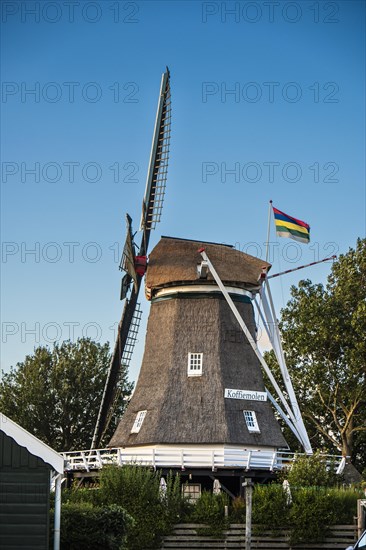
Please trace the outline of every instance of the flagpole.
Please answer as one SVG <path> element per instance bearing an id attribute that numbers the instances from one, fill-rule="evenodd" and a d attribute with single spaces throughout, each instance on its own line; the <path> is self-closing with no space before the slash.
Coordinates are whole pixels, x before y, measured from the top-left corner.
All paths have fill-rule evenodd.
<path id="1" fill-rule="evenodd" d="M 269 245 L 270 233 L 270 223 L 271 219 L 272 203 L 274 201 L 270 200 L 269 202 L 268 219 L 267 239 L 266 244 L 266 252 L 265 261 L 268 262 Z"/>

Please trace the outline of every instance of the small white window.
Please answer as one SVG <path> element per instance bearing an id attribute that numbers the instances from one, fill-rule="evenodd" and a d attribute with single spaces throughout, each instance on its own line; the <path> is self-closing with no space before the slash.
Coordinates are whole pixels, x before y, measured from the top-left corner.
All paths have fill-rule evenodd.
<path id="1" fill-rule="evenodd" d="M 142 410 L 144 411 L 139 411 L 136 416 L 135 421 L 132 428 L 131 433 L 137 433 L 139 432 L 145 417 L 147 412 L 146 410 Z"/>
<path id="2" fill-rule="evenodd" d="M 249 432 L 255 432 L 260 433 L 260 431 L 257 420 L 256 415 L 254 411 L 246 410 L 243 411 L 244 416 L 247 426 Z"/>
<path id="3" fill-rule="evenodd" d="M 183 485 L 182 484 L 182 489 L 183 497 L 187 498 L 187 500 L 194 505 L 201 495 L 201 484 L 197 484 L 187 483 Z"/>
<path id="4" fill-rule="evenodd" d="M 201 376 L 202 374 L 202 363 L 203 353 L 189 353 L 188 356 L 188 376 Z"/>

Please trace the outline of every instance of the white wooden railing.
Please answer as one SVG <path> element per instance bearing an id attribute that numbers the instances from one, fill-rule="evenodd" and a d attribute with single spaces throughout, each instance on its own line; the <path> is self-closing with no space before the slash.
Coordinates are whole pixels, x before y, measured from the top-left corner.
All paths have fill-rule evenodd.
<path id="1" fill-rule="evenodd" d="M 62 453 L 64 458 L 66 471 L 88 471 L 101 469 L 106 465 L 116 465 L 135 464 L 157 468 L 179 468 L 183 470 L 187 468 L 209 468 L 213 471 L 228 468 L 237 468 L 246 470 L 254 469 L 274 471 L 279 470 L 287 466 L 293 461 L 295 454 L 290 452 L 278 451 L 251 450 L 227 447 L 212 449 L 202 449 L 170 447 L 166 448 L 140 448 L 118 448 L 76 451 Z M 344 469 L 345 459 L 341 456 L 325 455 L 328 461 L 336 467 L 339 474 Z"/>

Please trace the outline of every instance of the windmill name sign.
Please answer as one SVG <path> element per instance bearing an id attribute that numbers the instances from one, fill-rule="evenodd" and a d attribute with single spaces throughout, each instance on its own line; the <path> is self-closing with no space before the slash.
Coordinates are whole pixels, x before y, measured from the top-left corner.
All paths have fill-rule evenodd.
<path id="1" fill-rule="evenodd" d="M 235 389 L 225 389 L 224 398 L 239 399 L 254 401 L 267 401 L 267 392 L 252 391 Z"/>

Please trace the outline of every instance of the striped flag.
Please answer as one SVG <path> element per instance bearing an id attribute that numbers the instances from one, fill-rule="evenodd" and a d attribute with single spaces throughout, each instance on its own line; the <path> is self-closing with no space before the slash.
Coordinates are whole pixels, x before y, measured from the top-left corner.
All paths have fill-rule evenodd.
<path id="1" fill-rule="evenodd" d="M 305 222 L 288 215 L 281 211 L 273 207 L 274 216 L 277 236 L 290 238 L 296 241 L 301 242 L 307 244 L 310 240 L 310 226 Z"/>

